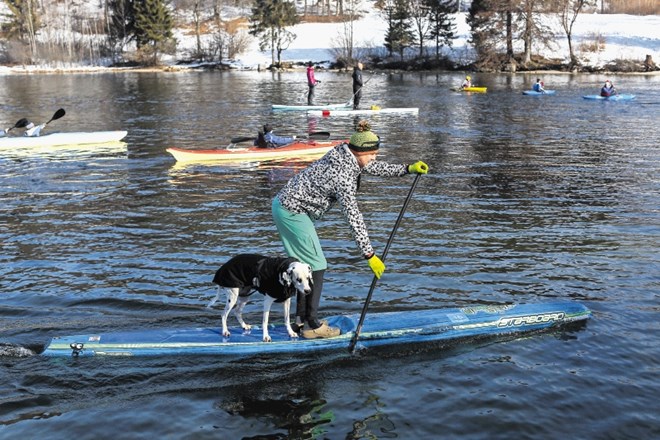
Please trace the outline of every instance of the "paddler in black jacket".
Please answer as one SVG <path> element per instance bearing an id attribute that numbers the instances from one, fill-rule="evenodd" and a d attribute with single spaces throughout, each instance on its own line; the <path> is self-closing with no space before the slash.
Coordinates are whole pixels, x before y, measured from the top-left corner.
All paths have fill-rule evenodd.
<path id="1" fill-rule="evenodd" d="M 362 74 L 362 70 L 363 66 L 362 63 L 358 62 L 354 69 L 352 76 L 353 82 L 353 109 L 358 110 L 361 97 L 361 90 L 363 85 Z"/>

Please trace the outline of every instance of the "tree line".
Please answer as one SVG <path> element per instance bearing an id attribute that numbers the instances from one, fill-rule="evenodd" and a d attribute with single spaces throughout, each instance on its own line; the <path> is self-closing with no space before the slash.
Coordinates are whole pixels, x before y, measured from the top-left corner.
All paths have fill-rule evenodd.
<path id="1" fill-rule="evenodd" d="M 260 50 L 270 50 L 272 66 L 280 66 L 283 53 L 296 38 L 292 27 L 303 20 L 314 21 L 314 14 L 342 22 L 341 30 L 333 42 L 333 53 L 339 65 L 349 65 L 358 59 L 396 60 L 402 63 L 446 59 L 446 48 L 451 48 L 456 35 L 456 13 L 462 4 L 470 4 L 466 18 L 471 30 L 470 41 L 475 53 L 466 58 L 477 68 L 514 70 L 532 64 L 536 49 L 551 45 L 557 39 L 548 25 L 548 16 L 558 19 L 568 41 L 570 69 L 579 64 L 572 38 L 573 26 L 578 14 L 599 8 L 621 8 L 619 0 L 474 0 L 376 0 L 369 6 L 358 0 L 193 0 L 97 0 L 90 6 L 90 0 L 2 0 L 6 7 L 0 27 L 2 47 L 0 61 L 4 64 L 84 64 L 101 65 L 127 63 L 154 65 L 161 63 L 163 55 L 179 56 L 174 31 L 179 30 L 195 37 L 195 48 L 182 55 L 188 60 L 215 62 L 233 58 L 248 48 L 250 37 L 258 38 Z M 387 26 L 381 42 L 387 53 L 364 53 L 355 40 L 357 20 L 365 13 L 363 7 L 375 7 Z M 233 19 L 221 18 L 231 15 L 238 17 Z"/>

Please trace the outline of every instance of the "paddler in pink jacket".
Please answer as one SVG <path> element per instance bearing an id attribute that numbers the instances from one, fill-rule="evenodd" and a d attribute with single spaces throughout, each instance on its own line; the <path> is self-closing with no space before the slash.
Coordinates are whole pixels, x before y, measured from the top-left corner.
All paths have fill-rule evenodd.
<path id="1" fill-rule="evenodd" d="M 313 105 L 314 95 L 314 89 L 316 84 L 321 82 L 316 80 L 314 74 L 314 70 L 313 63 L 310 61 L 307 68 L 307 78 L 309 90 L 308 93 L 308 105 Z"/>

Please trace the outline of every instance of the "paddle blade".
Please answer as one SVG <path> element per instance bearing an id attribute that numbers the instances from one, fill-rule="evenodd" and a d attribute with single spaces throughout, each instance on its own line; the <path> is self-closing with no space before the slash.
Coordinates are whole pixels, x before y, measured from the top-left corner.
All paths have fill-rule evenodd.
<path id="1" fill-rule="evenodd" d="M 29 123 L 29 122 L 26 118 L 22 118 L 18 120 L 14 126 L 8 129 L 8 131 L 12 130 L 14 128 L 21 128 L 26 127 Z"/>
<path id="2" fill-rule="evenodd" d="M 250 136 L 244 136 L 240 137 L 235 137 L 230 140 L 233 144 L 245 142 L 250 141 L 254 141 L 255 139 L 254 137 Z"/>
<path id="3" fill-rule="evenodd" d="M 308 138 L 310 139 L 321 140 L 325 140 L 330 138 L 330 132 L 313 132 L 308 134 Z"/>
<path id="4" fill-rule="evenodd" d="M 66 114 L 64 109 L 62 108 L 61 108 L 57 110 L 52 117 L 47 123 L 46 121 L 46 125 L 52 121 L 58 119 L 62 117 Z"/>

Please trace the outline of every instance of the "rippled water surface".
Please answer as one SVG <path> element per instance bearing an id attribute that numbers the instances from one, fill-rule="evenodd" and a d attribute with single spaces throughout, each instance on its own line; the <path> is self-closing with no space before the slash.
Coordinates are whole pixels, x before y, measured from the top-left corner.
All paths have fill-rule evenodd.
<path id="1" fill-rule="evenodd" d="M 42 123 L 62 106 L 68 115 L 49 124 L 48 131 L 129 130 L 125 145 L 79 149 L 0 152 L 0 438 L 402 438 L 632 438 L 660 437 L 658 313 L 660 212 L 659 77 L 631 76 L 612 78 L 621 92 L 637 94 L 633 102 L 583 101 L 582 95 L 596 93 L 603 78 L 592 76 L 545 76 L 546 87 L 557 90 L 556 96 L 528 97 L 519 93 L 533 84 L 535 76 L 475 75 L 476 83 L 490 87 L 487 94 L 460 94 L 449 90 L 462 79 L 459 74 L 365 74 L 364 106 L 420 107 L 419 117 L 379 115 L 370 120 L 384 142 L 380 158 L 394 162 L 427 161 L 432 172 L 421 179 L 387 259 L 388 270 L 375 291 L 370 312 L 559 300 L 580 301 L 594 311 L 587 325 L 518 339 L 476 341 L 450 346 L 401 347 L 349 354 L 233 358 L 199 357 L 50 359 L 38 355 L 52 336 L 132 329 L 218 325 L 221 311 L 203 308 L 215 292 L 209 280 L 219 265 L 237 252 L 283 253 L 270 216 L 270 199 L 304 163 L 176 165 L 166 147 L 210 148 L 227 145 L 230 137 L 253 134 L 268 121 L 281 133 L 331 132 L 334 138 L 351 135 L 353 118 L 314 118 L 298 112 L 270 113 L 270 103 L 302 103 L 305 90 L 304 73 L 145 73 L 0 76 L 1 119 L 6 126 L 23 117 Z M 318 224 L 329 263 L 322 305 L 324 315 L 360 312 L 372 278 L 359 255 L 337 208 Z M 365 176 L 359 198 L 376 249 L 383 249 L 413 179 L 384 179 Z M 318 102 L 344 102 L 351 96 L 349 74 L 319 73 Z M 247 318 L 259 322 L 260 304 L 248 305 Z M 270 319 L 282 319 L 277 305 Z"/>

